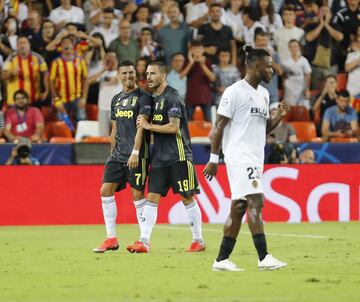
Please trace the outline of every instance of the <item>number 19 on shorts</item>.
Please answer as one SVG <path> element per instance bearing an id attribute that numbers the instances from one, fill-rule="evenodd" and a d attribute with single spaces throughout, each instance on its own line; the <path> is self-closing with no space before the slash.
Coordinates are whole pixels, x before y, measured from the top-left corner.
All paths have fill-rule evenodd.
<path id="1" fill-rule="evenodd" d="M 185 192 L 189 190 L 189 181 L 186 179 L 187 180 L 177 181 L 177 183 L 179 187 L 179 192 L 184 192 L 185 190 Z"/>

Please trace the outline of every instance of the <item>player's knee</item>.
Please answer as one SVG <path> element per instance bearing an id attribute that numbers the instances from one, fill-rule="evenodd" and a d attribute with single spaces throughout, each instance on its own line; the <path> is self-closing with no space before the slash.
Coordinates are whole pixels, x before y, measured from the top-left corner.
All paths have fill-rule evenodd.
<path id="1" fill-rule="evenodd" d="M 104 184 L 101 186 L 100 193 L 101 197 L 109 197 L 114 195 L 114 191 L 112 187 Z"/>
<path id="2" fill-rule="evenodd" d="M 140 191 L 136 189 L 132 188 L 131 190 L 132 192 L 132 196 L 134 200 L 139 200 L 144 199 L 144 192 L 142 191 Z"/>
<path id="3" fill-rule="evenodd" d="M 192 194 L 192 196 L 186 197 L 183 198 L 182 201 L 185 206 L 189 205 L 191 203 L 195 200 L 195 198 Z"/>
<path id="4" fill-rule="evenodd" d="M 243 200 L 241 200 L 237 202 L 234 205 L 234 209 L 236 214 L 243 216 L 245 213 L 247 209 L 247 202 Z"/>
<path id="5" fill-rule="evenodd" d="M 252 195 L 248 196 L 247 200 L 248 202 L 248 207 L 251 209 L 253 209 L 261 211 L 263 207 L 264 202 L 264 198 L 262 194 L 254 194 L 256 195 Z"/>

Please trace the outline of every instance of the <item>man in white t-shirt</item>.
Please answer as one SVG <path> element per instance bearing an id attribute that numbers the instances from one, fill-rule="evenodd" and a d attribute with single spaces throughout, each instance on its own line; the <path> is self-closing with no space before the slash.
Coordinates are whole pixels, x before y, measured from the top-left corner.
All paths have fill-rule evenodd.
<path id="1" fill-rule="evenodd" d="M 360 98 L 360 80 L 359 82 L 360 76 L 360 36 L 356 36 L 355 40 L 353 43 L 353 52 L 349 52 L 346 59 L 345 66 L 345 71 L 348 72 L 348 78 L 347 85 L 346 89 L 350 92 L 350 95 L 356 98 Z"/>
<path id="2" fill-rule="evenodd" d="M 289 5 L 284 7 L 283 16 L 284 23 L 284 27 L 280 28 L 274 32 L 273 39 L 279 55 L 282 62 L 290 58 L 290 52 L 288 46 L 289 41 L 293 39 L 300 41 L 302 41 L 305 33 L 303 29 L 295 26 L 296 13 L 293 6 Z"/>
<path id="3" fill-rule="evenodd" d="M 215 126 L 212 138 L 210 159 L 204 170 L 205 177 L 210 180 L 216 175 L 219 159 L 221 141 L 224 154 L 232 200 L 231 210 L 224 227 L 224 235 L 221 245 L 219 254 L 213 265 L 213 271 L 243 271 L 237 265 L 230 261 L 229 257 L 235 245 L 244 214 L 248 211 L 248 222 L 254 244 L 258 254 L 258 268 L 271 270 L 285 267 L 286 263 L 280 261 L 268 254 L 262 219 L 262 211 L 264 198 L 261 180 L 264 158 L 264 148 L 266 140 L 266 134 L 273 130 L 290 109 L 288 104 L 281 102 L 279 106 L 279 112 L 274 118 L 270 118 L 269 111 L 269 92 L 258 84 L 262 81 L 268 83 L 271 79 L 273 74 L 272 59 L 269 53 L 263 49 L 254 49 L 247 45 L 247 70 L 245 78 L 228 87 L 224 92 L 219 105 Z"/>
<path id="4" fill-rule="evenodd" d="M 62 29 L 65 25 L 67 23 L 71 22 L 73 23 L 84 24 L 85 20 L 84 12 L 81 8 L 74 6 L 71 5 L 71 0 L 61 0 L 61 5 L 55 9 L 54 9 L 50 12 L 49 19 L 55 23 L 57 28 L 58 29 Z"/>
<path id="5" fill-rule="evenodd" d="M 105 47 L 107 48 L 109 47 L 111 42 L 117 38 L 119 37 L 119 28 L 118 23 L 114 23 L 113 21 L 115 18 L 114 9 L 109 7 L 102 10 L 102 24 L 99 26 L 95 27 L 91 33 L 91 35 L 94 33 L 99 33 L 103 36 L 105 43 Z"/>

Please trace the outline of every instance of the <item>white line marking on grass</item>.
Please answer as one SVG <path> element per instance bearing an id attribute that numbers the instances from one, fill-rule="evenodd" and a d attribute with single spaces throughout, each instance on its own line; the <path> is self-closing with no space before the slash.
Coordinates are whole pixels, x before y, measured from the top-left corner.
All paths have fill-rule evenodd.
<path id="1" fill-rule="evenodd" d="M 238 302 L 259 301 L 298 301 L 298 297 L 283 297 L 285 296 L 277 297 L 253 297 L 240 296 L 236 297 L 222 297 L 200 298 L 170 298 L 169 300 L 173 302 L 199 302 L 203 301 L 210 302 L 219 302 L 217 301 L 226 302 Z M 164 299 L 158 300 L 160 299 L 149 299 L 145 300 L 141 299 L 126 299 L 122 301 L 125 302 L 157 302 L 165 300 Z"/>
<path id="2" fill-rule="evenodd" d="M 317 235 L 299 234 L 279 233 L 270 233 L 266 232 L 265 234 L 270 236 L 287 237 L 303 238 L 312 239 L 328 239 L 328 237 L 327 236 Z M 186 227 L 166 226 L 162 225 L 157 225 L 156 228 L 172 230 L 188 230 L 188 228 Z M 221 229 L 215 229 L 203 228 L 204 233 L 205 232 L 212 232 L 221 233 Z M 241 231 L 241 233 L 246 234 L 250 234 L 250 232 L 245 231 Z"/>

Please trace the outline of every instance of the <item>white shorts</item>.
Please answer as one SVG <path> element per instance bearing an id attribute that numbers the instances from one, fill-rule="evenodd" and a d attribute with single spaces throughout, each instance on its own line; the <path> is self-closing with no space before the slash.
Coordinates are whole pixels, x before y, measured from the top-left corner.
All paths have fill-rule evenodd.
<path id="1" fill-rule="evenodd" d="M 261 180 L 263 171 L 263 167 L 254 165 L 248 164 L 237 166 L 230 165 L 226 164 L 227 173 L 230 186 L 232 200 L 244 199 L 248 195 L 260 193 L 263 193 L 263 189 Z"/>

